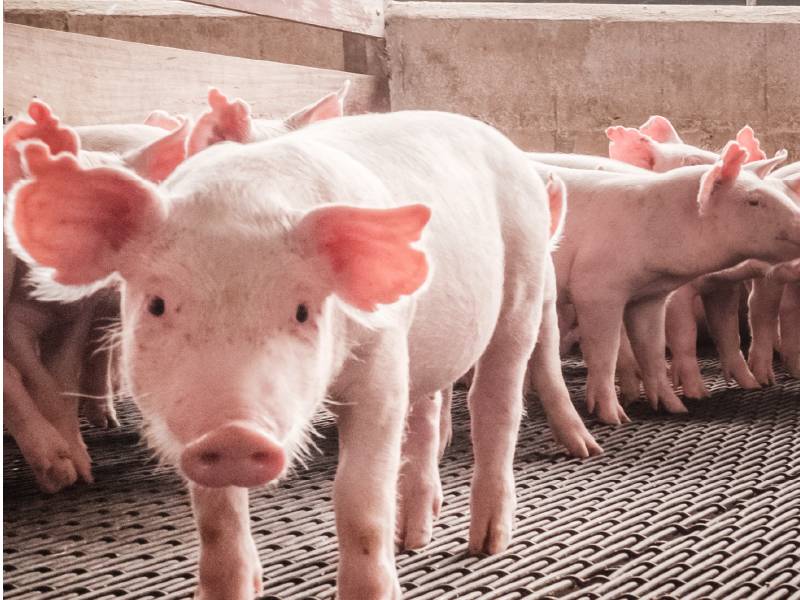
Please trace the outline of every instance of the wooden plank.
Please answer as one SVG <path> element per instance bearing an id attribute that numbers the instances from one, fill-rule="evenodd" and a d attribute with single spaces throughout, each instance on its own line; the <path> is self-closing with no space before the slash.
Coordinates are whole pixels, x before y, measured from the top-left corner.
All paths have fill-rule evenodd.
<path id="1" fill-rule="evenodd" d="M 269 117 L 283 116 L 339 87 L 347 77 L 352 83 L 345 108 L 348 113 L 388 111 L 387 81 L 373 76 L 212 54 L 41 29 L 6 23 L 4 27 L 4 111 L 12 114 L 23 110 L 34 95 L 48 102 L 65 122 L 73 125 L 121 122 L 138 122 L 152 110 L 158 108 L 172 112 L 196 114 L 205 108 L 207 91 L 210 86 L 217 86 L 230 96 L 238 96 L 250 102 L 256 116 Z"/>
<path id="2" fill-rule="evenodd" d="M 384 0 L 190 0 L 199 3 L 256 14 L 265 15 L 338 30 L 359 33 L 376 37 L 384 37 Z"/>

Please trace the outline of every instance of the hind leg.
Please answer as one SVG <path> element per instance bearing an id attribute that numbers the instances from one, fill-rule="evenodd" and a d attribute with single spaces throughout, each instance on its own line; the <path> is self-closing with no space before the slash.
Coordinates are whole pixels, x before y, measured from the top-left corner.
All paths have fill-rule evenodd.
<path id="1" fill-rule="evenodd" d="M 561 369 L 559 350 L 559 337 L 558 316 L 556 312 L 556 300 L 555 277 L 552 266 L 552 261 L 548 261 L 546 285 L 541 324 L 535 349 L 529 363 L 528 371 L 532 380 L 531 385 L 541 401 L 555 440 L 562 444 L 572 456 L 585 457 L 602 454 L 602 450 L 587 429 L 571 401 Z"/>
<path id="2" fill-rule="evenodd" d="M 780 306 L 780 326 L 781 338 L 780 352 L 783 362 L 791 376 L 795 378 L 800 378 L 800 282 L 786 284 Z"/>
<path id="3" fill-rule="evenodd" d="M 667 298 L 665 330 L 666 342 L 672 356 L 672 382 L 674 386 L 682 386 L 685 398 L 701 398 L 708 397 L 709 393 L 702 378 L 697 357 L 697 345 L 698 329 L 693 307 L 697 292 L 691 284 L 686 284 L 675 291 Z"/>
<path id="4" fill-rule="evenodd" d="M 475 463 L 470 495 L 471 513 L 469 549 L 472 553 L 497 553 L 503 551 L 509 543 L 513 526 L 513 515 L 516 502 L 513 469 L 513 460 L 523 406 L 522 390 L 527 363 L 534 348 L 541 321 L 543 267 L 538 282 L 519 277 L 517 287 L 507 283 L 505 296 L 496 328 L 488 346 L 477 363 L 474 380 L 468 396 Z"/>
<path id="5" fill-rule="evenodd" d="M 116 427 L 119 425 L 114 405 L 116 395 L 114 355 L 114 348 L 107 338 L 107 328 L 118 316 L 118 301 L 116 296 L 98 299 L 91 331 L 84 355 L 80 386 L 81 392 L 84 396 L 81 404 L 82 412 L 91 423 L 100 428 Z"/>
<path id="6" fill-rule="evenodd" d="M 641 381 L 641 373 L 639 365 L 633 352 L 628 334 L 623 325 L 620 334 L 620 344 L 616 366 L 616 375 L 619 383 L 622 402 L 624 406 L 639 400 Z"/>
<path id="7" fill-rule="evenodd" d="M 780 303 L 784 284 L 770 279 L 754 280 L 748 302 L 750 329 L 751 327 L 751 342 L 748 355 L 748 365 L 759 384 L 768 385 L 775 382 L 772 362 L 774 349 L 778 341 L 778 332 L 777 327 Z"/>

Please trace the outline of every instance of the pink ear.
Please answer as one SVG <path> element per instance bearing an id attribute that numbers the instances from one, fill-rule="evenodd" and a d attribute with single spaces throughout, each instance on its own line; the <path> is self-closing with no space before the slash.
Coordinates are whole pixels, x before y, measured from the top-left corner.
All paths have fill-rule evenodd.
<path id="1" fill-rule="evenodd" d="M 789 190 L 800 198 L 800 171 L 783 179 L 783 183 L 789 188 Z"/>
<path id="2" fill-rule="evenodd" d="M 616 160 L 620 160 L 649 170 L 653 169 L 655 161 L 655 142 L 648 136 L 643 134 L 636 129 L 619 126 L 607 128 L 606 133 L 609 140 L 609 157 Z"/>
<path id="3" fill-rule="evenodd" d="M 765 159 L 767 158 L 766 153 L 761 149 L 759 140 L 754 136 L 754 131 L 749 125 L 745 125 L 736 135 L 736 142 L 748 152 L 747 163 Z"/>
<path id="4" fill-rule="evenodd" d="M 39 100 L 33 99 L 28 106 L 28 113 L 33 122 L 22 120 L 17 121 L 5 130 L 3 138 L 3 158 L 4 172 L 3 185 L 4 193 L 8 192 L 15 183 L 25 175 L 22 170 L 20 153 L 17 146 L 21 141 L 34 139 L 38 139 L 45 143 L 53 153 L 66 152 L 77 154 L 80 146 L 78 136 L 74 130 L 67 126 L 62 126 L 47 104 Z"/>
<path id="5" fill-rule="evenodd" d="M 146 179 L 158 183 L 167 178 L 177 166 L 187 158 L 187 140 L 191 131 L 191 123 L 185 119 L 178 129 L 170 132 L 144 147 L 126 154 L 123 158 L 125 164 Z"/>
<path id="6" fill-rule="evenodd" d="M 563 181 L 557 176 L 553 174 L 549 174 L 546 186 L 546 190 L 548 194 L 550 213 L 550 234 L 552 238 L 560 228 L 565 217 L 566 205 L 566 192 Z"/>
<path id="7" fill-rule="evenodd" d="M 425 253 L 412 247 L 411 243 L 419 240 L 431 214 L 430 209 L 419 203 L 398 208 L 382 209 L 369 209 L 338 205 L 325 206 L 311 211 L 305 215 L 293 233 L 307 254 L 322 257 L 327 265 L 334 293 L 353 306 L 366 311 L 374 311 L 378 305 L 396 302 L 401 296 L 412 294 L 425 283 L 428 273 L 428 265 Z"/>
<path id="8" fill-rule="evenodd" d="M 698 198 L 702 214 L 716 188 L 720 186 L 729 184 L 736 180 L 747 158 L 747 151 L 734 141 L 729 141 L 722 151 L 720 159 L 701 177 Z"/>
<path id="9" fill-rule="evenodd" d="M 101 279 L 119 268 L 120 252 L 126 243 L 152 225 L 161 215 L 161 205 L 151 186 L 133 175 L 114 168 L 82 169 L 72 155 L 63 153 L 53 158 L 45 144 L 34 140 L 23 147 L 23 157 L 32 178 L 17 188 L 10 201 L 11 221 L 17 244 L 38 264 L 55 269 L 55 280 L 65 284 L 87 284 Z"/>
<path id="10" fill-rule="evenodd" d="M 179 127 L 186 119 L 181 119 L 171 115 L 167 112 L 162 110 L 154 110 L 145 119 L 144 124 L 160 128 L 171 131 Z"/>
<path id="11" fill-rule="evenodd" d="M 188 144 L 188 152 L 191 156 L 214 144 L 224 141 L 231 141 L 239 143 L 245 143 L 250 139 L 252 125 L 250 106 L 244 100 L 238 99 L 231 101 L 217 88 L 211 88 L 208 97 L 210 109 L 199 118 L 191 133 Z"/>
<path id="12" fill-rule="evenodd" d="M 344 111 L 343 108 L 344 99 L 349 88 L 349 79 L 339 91 L 328 94 L 316 102 L 303 108 L 289 116 L 286 120 L 287 125 L 292 129 L 298 129 L 317 121 L 341 117 Z"/>
<path id="13" fill-rule="evenodd" d="M 653 115 L 641 126 L 639 127 L 639 131 L 653 139 L 654 141 L 662 143 L 683 143 L 680 137 L 669 120 L 663 116 Z"/>

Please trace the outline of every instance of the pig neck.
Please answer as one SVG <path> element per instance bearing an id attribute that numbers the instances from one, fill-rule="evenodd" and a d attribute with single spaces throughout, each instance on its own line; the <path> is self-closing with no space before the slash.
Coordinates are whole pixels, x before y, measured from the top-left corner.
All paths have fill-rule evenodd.
<path id="1" fill-rule="evenodd" d="M 665 174 L 650 180 L 646 186 L 636 187 L 640 202 L 649 204 L 659 215 L 659 219 L 650 222 L 659 224 L 648 232 L 652 241 L 647 261 L 649 270 L 669 276 L 684 283 L 700 275 L 734 266 L 748 257 L 739 253 L 714 215 L 701 216 L 697 200 L 701 176 L 709 167 L 698 167 Z"/>

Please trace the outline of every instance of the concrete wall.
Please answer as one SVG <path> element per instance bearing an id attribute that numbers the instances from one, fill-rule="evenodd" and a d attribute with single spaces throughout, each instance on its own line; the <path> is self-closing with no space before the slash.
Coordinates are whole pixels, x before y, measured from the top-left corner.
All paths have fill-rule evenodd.
<path id="1" fill-rule="evenodd" d="M 494 124 L 526 149 L 606 153 L 605 127 L 614 124 L 638 126 L 652 113 L 670 117 L 687 141 L 717 150 L 746 122 L 754 127 L 768 151 L 786 147 L 794 160 L 800 159 L 800 8 L 639 6 L 574 4 L 523 4 L 403 2 L 390 4 L 387 14 L 387 48 L 390 58 L 390 91 L 393 110 L 415 108 L 450 110 L 468 114 Z"/>

